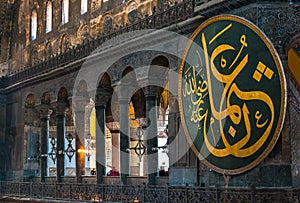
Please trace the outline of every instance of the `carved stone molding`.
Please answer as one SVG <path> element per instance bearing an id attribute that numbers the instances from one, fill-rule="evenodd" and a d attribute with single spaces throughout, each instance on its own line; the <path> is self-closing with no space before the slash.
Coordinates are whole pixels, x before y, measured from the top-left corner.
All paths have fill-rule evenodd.
<path id="1" fill-rule="evenodd" d="M 66 102 L 62 101 L 58 101 L 56 104 L 56 115 L 66 115 L 66 113 L 69 109 L 68 108 L 68 104 Z"/>
<path id="2" fill-rule="evenodd" d="M 50 106 L 46 104 L 43 104 L 37 107 L 38 111 L 39 109 L 40 114 L 40 118 L 42 119 L 44 118 L 49 120 L 50 118 L 50 114 L 51 116 L 52 110 L 51 111 Z"/>
<path id="3" fill-rule="evenodd" d="M 110 99 L 113 92 L 113 89 L 110 87 L 100 87 L 102 88 L 98 88 L 97 91 L 95 101 L 95 106 L 106 106 L 106 104 L 109 100 Z"/>
<path id="4" fill-rule="evenodd" d="M 146 86 L 142 88 L 145 96 L 146 98 L 149 97 L 154 97 L 152 96 L 158 97 L 158 96 L 160 93 L 162 88 L 157 86 Z"/>
<path id="5" fill-rule="evenodd" d="M 114 91 L 117 96 L 119 101 L 123 100 L 126 101 L 130 102 L 131 98 L 139 88 L 135 81 L 134 82 L 130 84 L 131 83 L 121 83 L 121 82 L 114 86 Z"/>

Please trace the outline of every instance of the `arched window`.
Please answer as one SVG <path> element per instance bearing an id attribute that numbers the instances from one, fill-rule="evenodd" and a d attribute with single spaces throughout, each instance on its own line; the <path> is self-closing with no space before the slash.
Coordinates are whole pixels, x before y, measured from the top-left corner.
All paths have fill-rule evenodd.
<path id="1" fill-rule="evenodd" d="M 62 0 L 62 24 L 64 24 L 68 23 L 69 19 L 69 0 Z"/>
<path id="2" fill-rule="evenodd" d="M 37 35 L 37 11 L 35 10 L 33 10 L 31 16 L 31 40 L 35 40 Z"/>
<path id="3" fill-rule="evenodd" d="M 52 2 L 50 1 L 47 2 L 46 11 L 46 33 L 50 32 L 51 30 L 52 32 Z"/>
<path id="4" fill-rule="evenodd" d="M 65 52 L 69 49 L 70 45 L 70 43 L 69 36 L 66 34 L 62 36 L 60 44 L 60 49 L 61 53 Z"/>
<path id="5" fill-rule="evenodd" d="M 81 14 L 83 14 L 87 12 L 88 0 L 81 0 Z"/>
<path id="6" fill-rule="evenodd" d="M 113 28 L 113 22 L 111 17 L 110 16 L 106 16 L 104 20 L 104 24 L 103 27 L 104 25 L 103 29 L 104 33 L 110 32 Z"/>

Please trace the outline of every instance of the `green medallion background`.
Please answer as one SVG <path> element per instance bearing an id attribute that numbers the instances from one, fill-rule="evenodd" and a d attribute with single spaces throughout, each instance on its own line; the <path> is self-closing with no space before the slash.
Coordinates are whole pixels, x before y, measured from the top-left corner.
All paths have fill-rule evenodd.
<path id="1" fill-rule="evenodd" d="M 279 136 L 285 115 L 286 101 L 286 85 L 282 66 L 279 58 L 272 45 L 263 33 L 251 23 L 236 16 L 225 15 L 212 18 L 205 22 L 195 31 L 187 48 L 180 68 L 179 87 L 179 100 L 181 116 L 186 135 L 194 151 L 203 162 L 218 172 L 228 174 L 236 174 L 241 173 L 252 168 L 261 162 L 273 148 Z M 216 72 L 212 74 L 213 68 L 211 61 L 212 53 L 219 52 L 213 60 Z M 215 150 L 213 154 L 205 142 L 205 133 L 208 141 Z M 225 96 L 221 105 L 222 95 Z M 213 113 L 214 106 L 216 114 Z"/>

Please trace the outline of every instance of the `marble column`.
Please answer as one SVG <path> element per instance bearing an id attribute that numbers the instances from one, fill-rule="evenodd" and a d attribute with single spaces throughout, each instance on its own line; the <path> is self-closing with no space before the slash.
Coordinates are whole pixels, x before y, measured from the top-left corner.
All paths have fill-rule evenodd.
<path id="1" fill-rule="evenodd" d="M 157 129 L 157 119 L 158 115 L 157 108 L 157 94 L 158 90 L 156 87 L 148 86 L 144 88 L 143 89 L 145 95 L 146 103 L 146 109 L 147 125 L 145 137 L 146 144 L 147 150 L 147 159 L 148 167 L 147 165 L 148 172 L 147 170 L 148 176 L 148 184 L 150 185 L 154 185 L 156 184 L 156 180 L 158 168 L 158 153 L 157 146 L 158 148 Z"/>
<path id="2" fill-rule="evenodd" d="M 95 101 L 96 119 L 96 168 L 97 180 L 97 184 L 102 184 L 103 182 L 103 178 L 106 174 L 106 134 L 105 130 L 106 120 L 105 112 L 106 104 L 111 96 L 112 92 L 112 88 L 104 87 L 100 88 L 102 89 L 97 90 L 96 103 Z"/>
<path id="3" fill-rule="evenodd" d="M 85 111 L 83 110 L 84 111 L 77 110 L 76 112 L 75 110 L 75 115 L 76 143 L 76 175 L 77 181 L 78 183 L 82 182 L 82 175 L 84 175 L 85 171 L 85 152 L 77 150 L 84 150 L 85 148 L 85 138 L 84 134 L 85 116 Z"/>
<path id="4" fill-rule="evenodd" d="M 40 169 L 41 175 L 41 182 L 45 182 L 45 177 L 49 176 L 48 163 L 48 156 L 49 148 L 48 144 L 49 140 L 49 121 L 52 110 L 49 109 L 49 105 L 42 104 L 40 107 L 40 111 L 41 129 L 41 138 L 40 142 L 41 150 Z"/>
<path id="5" fill-rule="evenodd" d="M 81 183 L 82 181 L 82 175 L 84 175 L 85 161 L 85 155 L 84 151 L 78 151 L 80 150 L 84 150 L 85 148 L 84 142 L 85 140 L 84 132 L 85 126 L 85 111 L 84 106 L 82 107 L 78 105 L 75 104 L 76 102 L 75 100 L 73 107 L 74 105 L 75 121 L 75 126 L 76 138 L 75 142 L 76 148 L 75 146 L 76 154 L 76 175 L 77 183 Z"/>
<path id="6" fill-rule="evenodd" d="M 169 100 L 169 106 L 168 125 L 168 130 L 169 148 L 169 161 L 170 165 L 169 167 L 171 168 L 177 165 L 177 162 L 179 158 L 177 149 L 178 150 L 175 143 L 173 142 L 176 142 L 175 139 L 178 132 L 178 122 L 177 124 L 179 114 L 177 101 L 175 97 L 170 95 Z"/>
<path id="7" fill-rule="evenodd" d="M 119 152 L 120 146 L 120 134 L 119 130 L 115 130 L 111 132 L 112 134 L 112 164 L 119 172 L 120 170 L 120 156 Z"/>
<path id="8" fill-rule="evenodd" d="M 81 151 L 85 149 L 85 108 L 88 103 L 88 101 L 87 96 L 76 96 L 72 98 L 73 109 L 75 114 L 75 121 L 76 141 L 76 175 L 77 183 L 81 183 L 82 181 L 82 177 L 85 173 L 85 151 Z"/>
<path id="9" fill-rule="evenodd" d="M 97 178 L 97 182 L 98 184 L 102 184 L 103 182 L 103 177 L 106 173 L 106 144 L 105 125 L 105 105 L 101 105 L 100 107 L 99 103 L 96 107 L 95 105 L 96 115 L 96 164 Z"/>
<path id="10" fill-rule="evenodd" d="M 111 122 L 106 124 L 106 125 L 109 129 L 111 134 L 112 154 L 112 166 L 114 166 L 119 172 L 120 170 L 120 152 L 119 154 L 120 148 L 120 127 L 119 122 Z"/>
<path id="11" fill-rule="evenodd" d="M 130 130 L 129 125 L 130 127 L 129 120 L 129 114 L 128 110 L 129 106 L 129 99 L 127 98 L 121 98 L 120 100 L 119 98 L 120 112 L 120 164 L 121 180 L 123 184 L 127 184 L 127 178 L 130 174 L 130 151 L 128 150 L 130 147 Z"/>
<path id="12" fill-rule="evenodd" d="M 57 180 L 58 182 L 62 182 L 65 175 L 65 157 L 64 157 L 66 130 L 66 111 L 68 110 L 67 105 L 64 101 L 59 101 L 57 102 L 56 117 L 57 137 Z"/>

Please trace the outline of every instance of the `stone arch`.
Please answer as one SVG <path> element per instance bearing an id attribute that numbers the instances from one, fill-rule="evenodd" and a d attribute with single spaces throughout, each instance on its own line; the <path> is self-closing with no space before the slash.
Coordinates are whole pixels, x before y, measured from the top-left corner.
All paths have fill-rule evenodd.
<path id="1" fill-rule="evenodd" d="M 41 104 L 45 104 L 50 105 L 51 101 L 51 97 L 49 92 L 44 92 L 41 99 Z"/>
<path id="2" fill-rule="evenodd" d="M 113 18 L 111 14 L 107 13 L 103 15 L 101 20 L 100 22 L 101 32 L 103 33 L 107 33 L 112 31 L 114 26 Z"/>
<path id="3" fill-rule="evenodd" d="M 112 87 L 111 86 L 111 79 L 108 73 L 104 72 L 106 73 L 101 74 L 101 75 L 99 79 L 96 96 L 95 103 L 99 103 L 99 102 L 106 105 L 105 112 L 107 120 L 105 121 L 110 121 L 112 120 L 112 116 L 111 99 L 112 101 L 111 95 L 112 97 L 111 91 Z"/>
<path id="4" fill-rule="evenodd" d="M 70 38 L 69 34 L 65 33 L 65 35 L 64 33 L 60 39 L 60 44 L 59 42 L 60 46 L 59 44 L 60 49 L 60 53 L 64 53 L 65 52 L 70 48 L 71 44 Z"/>
<path id="5" fill-rule="evenodd" d="M 49 40 L 47 43 L 46 41 L 45 48 L 45 57 L 46 59 L 51 57 L 53 53 L 52 44 Z"/>
<path id="6" fill-rule="evenodd" d="M 168 67 L 170 63 L 169 64 L 169 60 L 166 56 L 162 55 L 159 55 L 157 56 L 152 60 L 151 65 L 160 65 L 166 67 Z"/>
<path id="7" fill-rule="evenodd" d="M 111 78 L 108 73 L 104 72 L 106 73 L 102 73 L 99 78 L 98 87 L 98 88 L 101 87 L 99 88 L 104 87 L 110 87 L 111 85 Z"/>
<path id="8" fill-rule="evenodd" d="M 124 9 L 124 10 L 127 15 L 127 22 L 132 23 L 133 23 L 138 20 L 141 16 L 138 10 L 139 4 L 137 1 L 133 0 L 132 0 L 128 2 Z"/>
<path id="9" fill-rule="evenodd" d="M 25 108 L 30 108 L 35 106 L 36 101 L 35 97 L 33 93 L 31 93 L 27 95 L 25 102 Z"/>
<path id="10" fill-rule="evenodd" d="M 69 95 L 67 89 L 65 87 L 61 87 L 57 95 L 57 102 L 61 104 L 63 103 L 65 104 L 67 108 L 66 115 L 66 126 L 74 126 L 73 111 L 72 105 L 69 104 Z"/>
<path id="11" fill-rule="evenodd" d="M 59 90 L 59 91 L 57 95 L 57 101 L 61 101 L 68 102 L 68 99 L 69 97 L 67 89 L 65 87 L 61 87 Z"/>
<path id="12" fill-rule="evenodd" d="M 136 80 L 136 75 L 133 67 L 129 66 L 127 66 L 122 72 L 121 76 L 122 82 L 122 83 L 135 82 Z"/>
<path id="13" fill-rule="evenodd" d="M 30 53 L 29 62 L 30 65 L 34 65 L 34 64 L 38 63 L 39 59 L 39 56 L 38 51 L 36 47 L 34 47 L 31 51 Z"/>
<path id="14" fill-rule="evenodd" d="M 88 28 L 87 24 L 82 24 L 79 28 L 77 32 L 77 39 L 79 43 L 83 43 L 85 40 L 89 39 L 89 26 Z"/>
<path id="15" fill-rule="evenodd" d="M 157 103 L 160 108 L 158 109 L 160 110 L 159 115 L 160 113 L 164 117 L 169 107 L 169 82 L 168 75 L 170 68 L 170 63 L 168 58 L 167 57 L 162 55 L 157 55 L 159 56 L 154 57 L 150 64 L 148 75 L 148 80 L 152 81 L 153 79 L 155 82 L 155 84 L 149 86 L 154 86 L 158 87 L 157 90 Z"/>
<path id="16" fill-rule="evenodd" d="M 24 141 L 23 139 L 24 145 L 24 176 L 27 177 L 25 176 L 37 175 L 37 171 L 39 168 L 38 164 L 37 164 L 39 160 L 38 158 L 39 154 L 39 128 L 40 124 L 39 113 L 36 109 L 35 107 L 36 103 L 36 98 L 34 94 L 33 93 L 29 93 L 26 98 L 25 100 L 24 117 Z"/>
<path id="17" fill-rule="evenodd" d="M 138 8 L 140 2 L 137 0 L 131 0 L 127 2 L 125 8 L 125 10 L 130 12 L 130 11 Z"/>
<path id="18" fill-rule="evenodd" d="M 170 68 L 170 64 L 169 60 L 166 56 L 160 55 L 158 55 L 151 61 L 148 73 L 148 76 L 149 80 L 154 80 L 157 82 L 157 86 L 161 87 L 165 87 L 167 85 L 168 79 L 168 75 Z"/>
<path id="19" fill-rule="evenodd" d="M 138 89 L 140 90 L 137 90 L 133 96 L 132 95 L 131 101 L 133 105 L 134 109 L 135 116 L 135 120 L 141 125 L 145 122 L 146 112 L 146 104 L 144 92 L 143 93 L 142 89 Z"/>
<path id="20" fill-rule="evenodd" d="M 86 81 L 84 80 L 80 80 L 76 88 L 76 96 L 87 96 L 88 91 L 88 87 Z"/>

